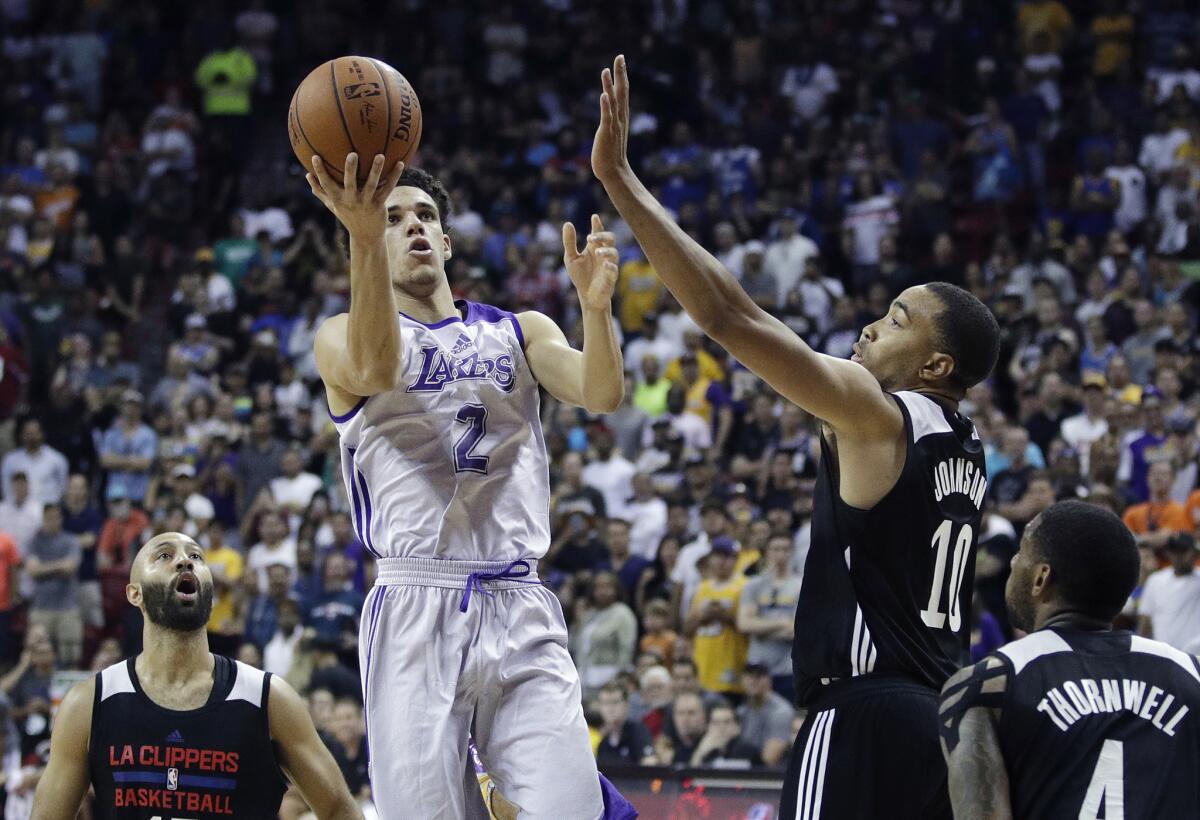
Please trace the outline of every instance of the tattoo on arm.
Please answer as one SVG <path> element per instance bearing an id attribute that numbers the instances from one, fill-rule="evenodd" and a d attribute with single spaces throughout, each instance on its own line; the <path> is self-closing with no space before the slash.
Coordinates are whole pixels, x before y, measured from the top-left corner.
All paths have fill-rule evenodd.
<path id="1" fill-rule="evenodd" d="M 976 707 L 968 710 L 960 725 L 960 744 L 948 757 L 948 781 L 950 798 L 956 820 L 1013 820 L 1009 788 L 1009 779 L 1001 751 L 994 721 L 987 708 Z"/>
<path id="2" fill-rule="evenodd" d="M 1012 816 L 1008 774 L 999 741 L 996 716 L 1002 708 L 1006 692 L 1008 669 L 1004 662 L 994 657 L 962 670 L 950 679 L 943 689 L 939 713 L 939 725 L 944 753 L 947 759 L 950 797 L 956 820 L 1011 820 Z"/>

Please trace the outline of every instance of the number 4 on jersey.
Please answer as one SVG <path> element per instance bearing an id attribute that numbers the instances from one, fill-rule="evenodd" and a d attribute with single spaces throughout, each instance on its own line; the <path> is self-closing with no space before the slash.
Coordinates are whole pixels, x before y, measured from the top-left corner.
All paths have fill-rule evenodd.
<path id="1" fill-rule="evenodd" d="M 1112 739 L 1106 739 L 1102 747 L 1079 814 L 1079 820 L 1124 820 L 1123 743 Z M 1103 806 L 1103 814 L 1099 813 Z"/>
<path id="2" fill-rule="evenodd" d="M 935 562 L 928 606 L 920 611 L 923 622 L 931 628 L 939 629 L 946 626 L 947 612 L 941 609 L 942 600 L 946 597 L 948 605 L 949 627 L 953 633 L 958 633 L 962 626 L 962 615 L 960 605 L 960 594 L 974 533 L 971 526 L 964 525 L 955 540 L 954 550 L 949 580 L 946 584 L 947 557 L 953 530 L 953 522 L 947 518 L 936 530 L 930 547 L 936 550 Z"/>

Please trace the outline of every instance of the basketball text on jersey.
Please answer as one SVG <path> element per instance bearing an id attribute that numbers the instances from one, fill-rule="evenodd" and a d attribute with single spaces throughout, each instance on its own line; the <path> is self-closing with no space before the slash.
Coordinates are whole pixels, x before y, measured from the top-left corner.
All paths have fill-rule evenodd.
<path id="1" fill-rule="evenodd" d="M 235 774 L 239 771 L 239 752 L 177 745 L 154 745 L 108 744 L 108 761 L 115 784 L 146 784 L 137 786 L 119 785 L 113 791 L 113 807 L 118 808 L 146 808 L 200 812 L 218 815 L 233 815 L 232 795 L 192 791 L 190 787 L 209 789 L 234 789 L 237 780 L 216 775 Z M 180 768 L 200 774 L 180 773 Z M 172 739 L 175 733 L 167 739 L 172 743 L 181 742 Z"/>
<path id="2" fill-rule="evenodd" d="M 966 495 L 977 509 L 981 509 L 985 499 L 988 480 L 983 472 L 976 469 L 975 464 L 964 458 L 951 458 L 939 462 L 933 471 L 935 500 L 939 502 L 949 495 L 956 493 Z"/>
<path id="3" fill-rule="evenodd" d="M 1177 697 L 1157 686 L 1148 686 L 1145 682 L 1126 678 L 1097 680 L 1084 678 L 1077 681 L 1067 681 L 1057 687 L 1050 688 L 1035 708 L 1050 718 L 1058 729 L 1065 731 L 1073 724 L 1086 716 L 1127 711 L 1149 722 L 1168 736 L 1175 736 L 1176 728 L 1189 711 L 1188 705 L 1180 705 L 1172 711 Z"/>
<path id="4" fill-rule="evenodd" d="M 476 353 L 461 357 L 454 355 L 461 350 L 457 343 L 449 356 L 438 346 L 426 346 L 421 348 L 421 369 L 419 375 L 407 388 L 407 392 L 441 392 L 446 385 L 459 381 L 491 379 L 503 392 L 512 392 L 515 382 L 515 378 L 512 355 L 502 354 L 494 358 L 485 358 Z"/>

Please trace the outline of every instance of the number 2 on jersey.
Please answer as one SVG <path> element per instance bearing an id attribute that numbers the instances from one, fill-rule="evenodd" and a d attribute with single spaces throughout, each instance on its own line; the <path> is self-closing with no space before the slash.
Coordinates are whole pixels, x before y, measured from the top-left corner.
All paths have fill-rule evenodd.
<path id="1" fill-rule="evenodd" d="M 936 530 L 930 547 L 936 550 L 935 562 L 928 606 L 919 612 L 923 621 L 930 628 L 942 628 L 946 626 L 947 612 L 940 610 L 943 597 L 948 598 L 949 629 L 957 634 L 962 628 L 962 615 L 960 605 L 960 594 L 974 533 L 971 525 L 964 525 L 955 540 L 948 585 L 946 579 L 947 559 L 953 532 L 953 522 L 947 518 Z"/>
<path id="2" fill-rule="evenodd" d="M 455 472 L 472 472 L 487 474 L 489 460 L 487 456 L 474 454 L 474 450 L 486 434 L 487 409 L 482 405 L 474 404 L 465 404 L 459 409 L 454 421 L 469 425 L 455 443 L 454 452 Z"/>

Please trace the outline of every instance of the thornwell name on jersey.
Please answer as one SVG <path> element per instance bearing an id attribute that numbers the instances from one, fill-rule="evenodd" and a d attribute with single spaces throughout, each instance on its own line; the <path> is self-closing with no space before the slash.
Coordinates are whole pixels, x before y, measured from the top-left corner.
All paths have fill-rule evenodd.
<path id="1" fill-rule="evenodd" d="M 1171 707 L 1177 698 L 1157 686 L 1151 686 L 1147 693 L 1147 684 L 1143 681 L 1127 679 L 1082 679 L 1077 682 L 1067 681 L 1059 687 L 1051 688 L 1037 706 L 1037 711 L 1045 713 L 1061 731 L 1065 731 L 1074 723 L 1085 716 L 1128 711 L 1149 722 L 1168 736 L 1175 736 L 1176 728 L 1189 710 L 1188 705 L 1181 705 L 1172 712 Z"/>
<path id="2" fill-rule="evenodd" d="M 948 495 L 956 493 L 967 495 L 976 508 L 981 510 L 985 499 L 987 484 L 987 478 L 981 471 L 977 471 L 974 464 L 965 458 L 951 458 L 938 463 L 933 472 L 935 500 L 939 502 Z"/>
<path id="3" fill-rule="evenodd" d="M 511 392 L 516 384 L 512 356 L 505 353 L 495 358 L 483 358 L 477 352 L 462 358 L 448 355 L 440 348 L 435 346 L 421 347 L 421 371 L 416 380 L 407 388 L 407 392 L 440 392 L 448 384 L 465 380 L 478 380 L 491 379 L 503 392 Z"/>

